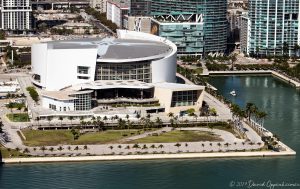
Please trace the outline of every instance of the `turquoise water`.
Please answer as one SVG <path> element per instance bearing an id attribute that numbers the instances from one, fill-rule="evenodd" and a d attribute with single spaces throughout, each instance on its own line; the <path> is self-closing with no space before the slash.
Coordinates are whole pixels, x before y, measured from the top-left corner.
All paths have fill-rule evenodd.
<path id="1" fill-rule="evenodd" d="M 274 158 L 208 159 L 186 160 L 135 161 L 101 162 L 64 163 L 52 164 L 34 164 L 12 165 L 3 165 L 0 169 L 0 189 L 22 188 L 20 189 L 35 188 L 41 189 L 46 188 L 112 188 L 141 189 L 160 188 L 164 189 L 195 188 L 207 188 L 209 189 L 230 188 L 230 183 L 235 182 L 242 182 L 252 180 L 256 183 L 270 180 L 273 183 L 283 182 L 300 183 L 300 161 L 298 157 L 278 157 Z M 300 151 L 299 133 L 300 121 L 300 93 L 291 86 L 271 77 L 216 77 L 211 79 L 211 83 L 224 95 L 242 106 L 249 101 L 256 103 L 261 108 L 268 112 L 269 117 L 266 121 L 266 127 L 281 137 L 282 141 L 294 149 Z M 229 92 L 235 88 L 238 95 L 235 97 L 230 97 Z"/>

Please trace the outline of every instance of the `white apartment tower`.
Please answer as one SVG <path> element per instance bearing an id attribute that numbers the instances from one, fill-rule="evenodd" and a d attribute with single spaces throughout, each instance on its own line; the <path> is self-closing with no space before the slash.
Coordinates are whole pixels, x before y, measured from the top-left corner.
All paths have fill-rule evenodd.
<path id="1" fill-rule="evenodd" d="M 30 4 L 30 0 L 0 0 L 1 3 L 0 8 L 0 14 L 1 16 L 0 21 L 0 25 L 1 29 L 7 30 L 11 30 L 13 31 L 18 30 L 23 31 L 32 29 L 31 28 L 31 17 L 32 9 Z"/>
<path id="2" fill-rule="evenodd" d="M 106 8 L 107 0 L 90 0 L 90 7 L 97 9 L 102 13 L 106 12 Z"/>

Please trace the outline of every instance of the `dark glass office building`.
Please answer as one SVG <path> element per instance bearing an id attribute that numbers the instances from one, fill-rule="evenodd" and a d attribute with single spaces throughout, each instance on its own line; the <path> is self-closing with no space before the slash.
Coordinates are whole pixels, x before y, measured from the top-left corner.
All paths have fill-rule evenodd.
<path id="1" fill-rule="evenodd" d="M 202 38 L 200 39 L 195 39 L 190 41 L 193 45 L 184 50 L 193 52 L 197 48 L 203 48 L 199 50 L 202 54 L 217 53 L 222 53 L 226 50 L 227 42 L 227 21 L 226 17 L 227 5 L 227 0 L 157 0 L 131 0 L 131 5 L 130 16 L 150 16 L 155 18 L 159 18 L 162 23 L 164 18 L 174 18 L 171 23 L 191 22 L 191 26 L 183 27 L 184 32 L 178 32 L 180 26 L 173 26 L 177 31 L 176 35 L 174 34 L 172 38 L 168 38 L 172 28 L 168 25 L 166 32 L 162 31 L 166 26 L 159 28 L 160 36 L 166 37 L 176 44 L 180 41 L 186 41 L 185 45 L 189 46 L 189 41 L 192 38 Z M 201 30 L 199 35 L 194 35 L 196 31 L 191 31 L 191 27 L 193 29 L 197 28 Z M 193 26 L 194 23 L 203 23 L 203 26 Z M 185 35 L 177 35 L 180 33 Z M 180 48 L 178 52 L 180 53 Z"/>

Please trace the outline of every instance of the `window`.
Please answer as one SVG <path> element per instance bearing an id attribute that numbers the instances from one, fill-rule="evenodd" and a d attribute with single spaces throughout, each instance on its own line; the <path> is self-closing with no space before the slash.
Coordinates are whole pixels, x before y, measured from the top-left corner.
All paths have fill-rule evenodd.
<path id="1" fill-rule="evenodd" d="M 82 66 L 78 66 L 77 69 L 77 73 L 80 74 L 88 74 L 89 72 L 89 67 Z"/>
<path id="2" fill-rule="evenodd" d="M 78 79 L 88 80 L 89 78 L 90 77 L 84 76 L 77 76 Z"/>
<path id="3" fill-rule="evenodd" d="M 172 98 L 171 107 L 186 106 L 190 106 L 195 105 L 198 99 L 198 91 L 194 90 L 192 91 L 177 91 L 173 92 Z"/>

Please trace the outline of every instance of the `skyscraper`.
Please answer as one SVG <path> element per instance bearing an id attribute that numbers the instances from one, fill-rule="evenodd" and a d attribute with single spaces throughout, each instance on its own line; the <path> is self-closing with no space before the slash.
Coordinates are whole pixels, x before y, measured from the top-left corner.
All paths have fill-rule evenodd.
<path id="1" fill-rule="evenodd" d="M 131 0 L 130 16 L 147 16 L 152 18 L 152 34 L 155 27 L 156 29 L 154 33 L 170 40 L 178 46 L 178 54 L 193 55 L 200 55 L 212 53 L 224 53 L 227 45 L 227 21 L 226 17 L 227 5 L 227 0 L 176 0 L 178 1 L 170 0 Z"/>
<path id="2" fill-rule="evenodd" d="M 299 0 L 249 0 L 249 22 L 250 20 L 249 51 L 250 55 L 265 55 L 284 54 L 293 55 L 295 52 L 295 46 L 300 44 L 300 16 L 300 5 Z"/>
<path id="3" fill-rule="evenodd" d="M 1 19 L 0 17 L 1 23 L 1 29 L 8 30 L 30 30 L 31 28 L 31 17 L 32 9 L 30 4 L 30 0 L 1 0 L 0 11 Z"/>

